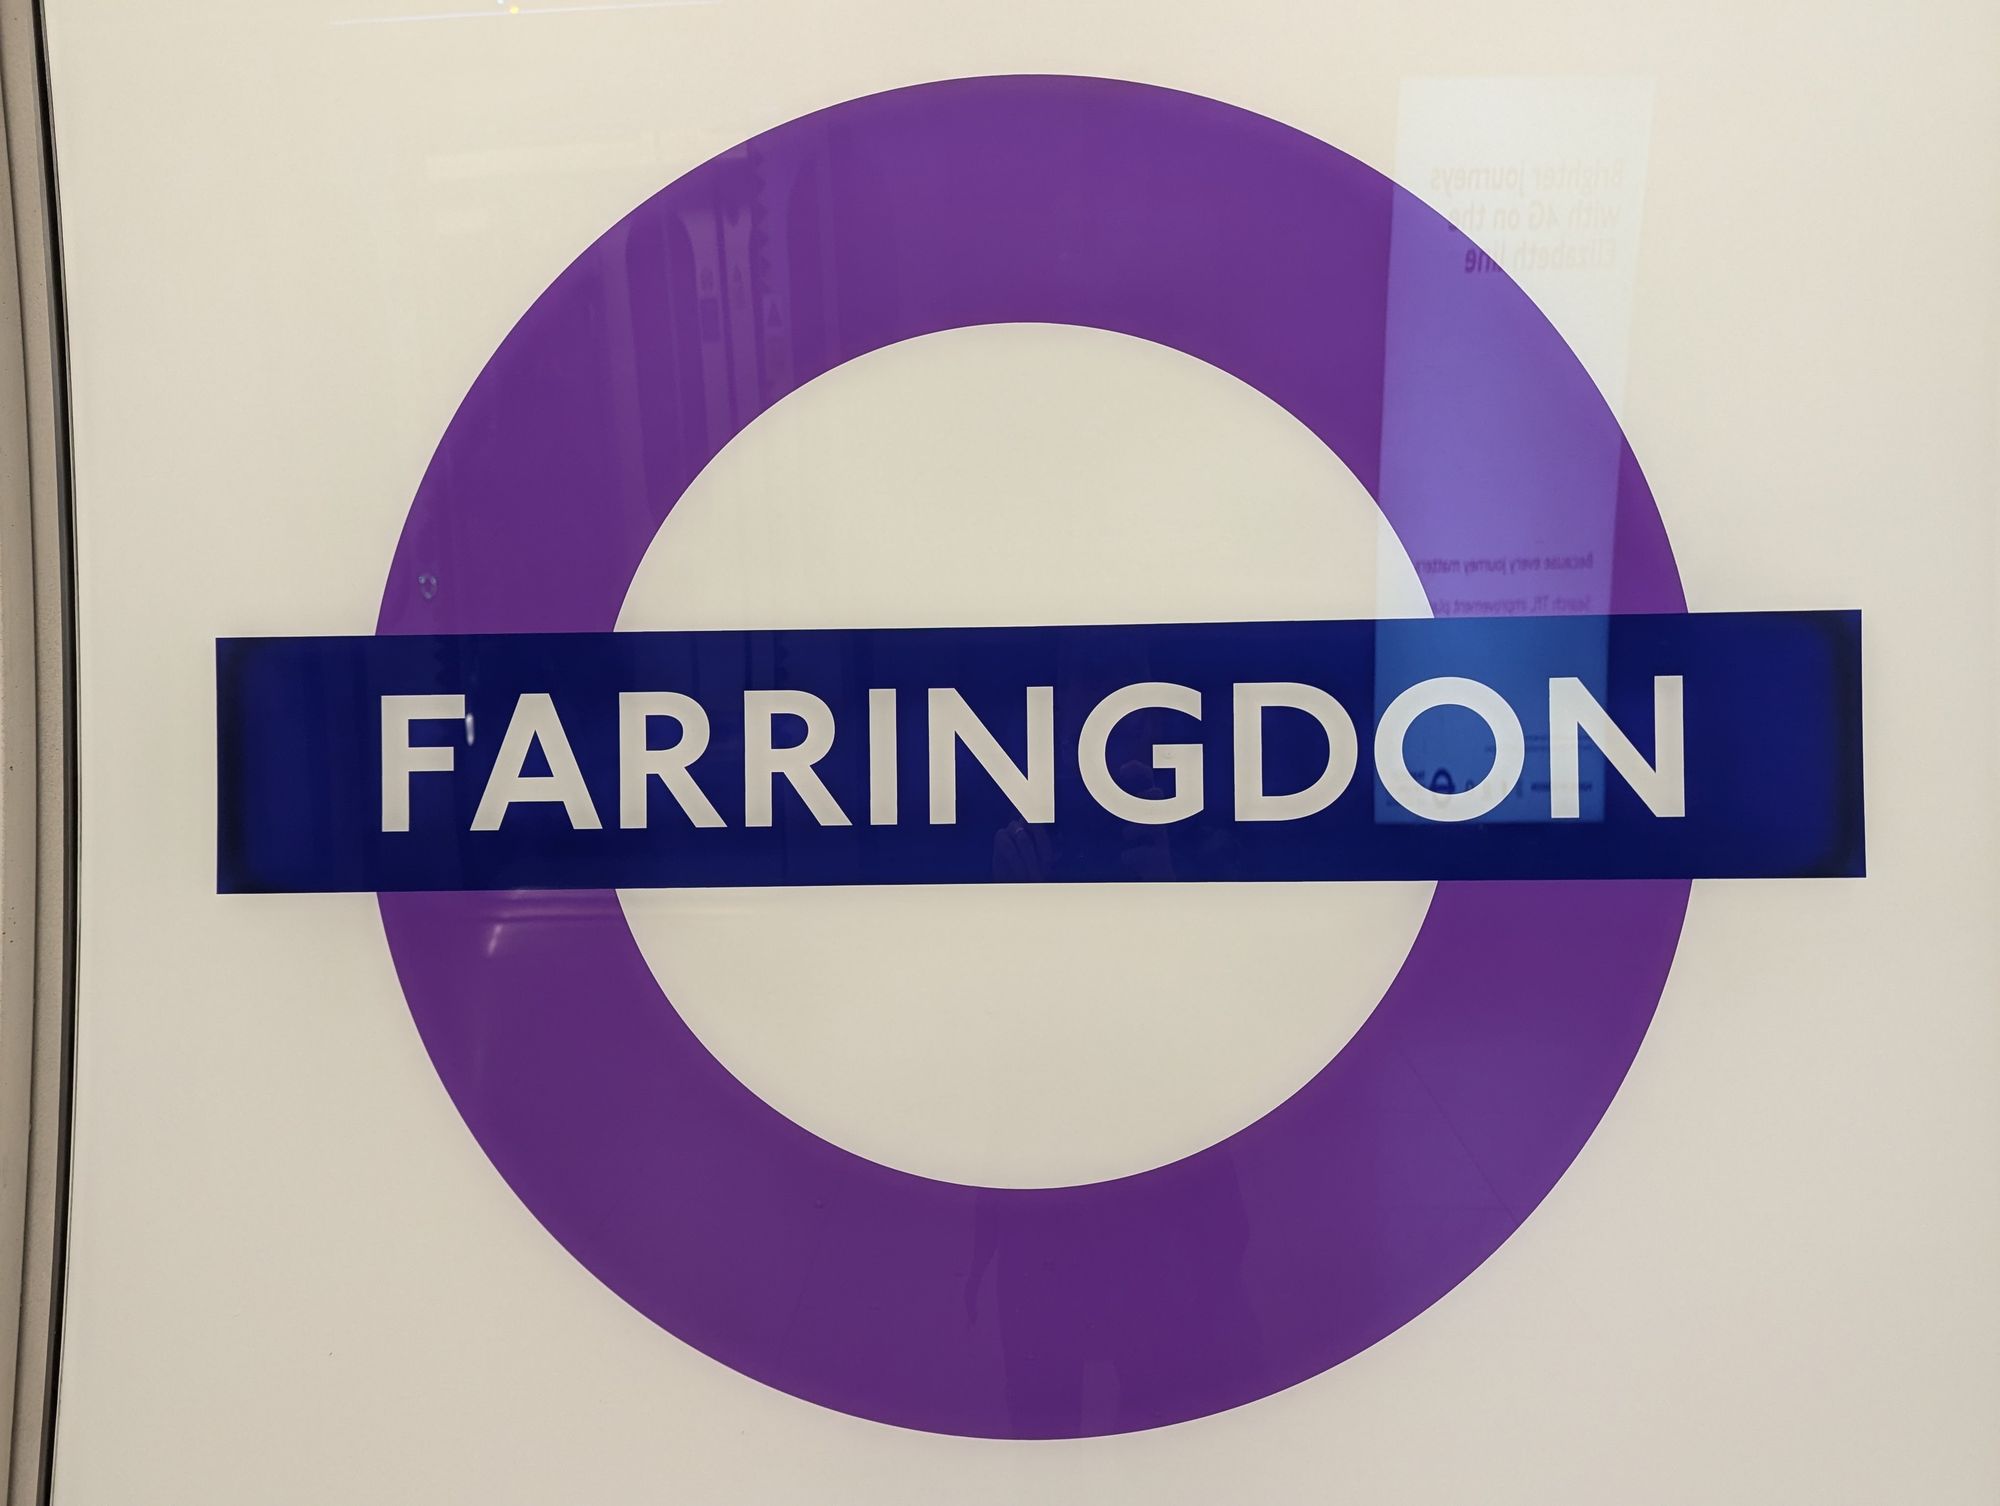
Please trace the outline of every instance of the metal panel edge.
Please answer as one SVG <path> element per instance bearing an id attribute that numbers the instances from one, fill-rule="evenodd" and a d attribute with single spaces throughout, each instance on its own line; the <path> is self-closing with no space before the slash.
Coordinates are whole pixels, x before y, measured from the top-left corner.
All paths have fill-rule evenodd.
<path id="1" fill-rule="evenodd" d="M 0 1417 L 0 1492 L 8 1506 L 46 1501 L 50 1485 L 67 1195 L 69 1076 L 74 971 L 74 717 L 67 425 L 55 191 L 39 7 L 31 0 L 0 0 L 0 116 L 7 151 L 0 160 L 0 226 Z"/>

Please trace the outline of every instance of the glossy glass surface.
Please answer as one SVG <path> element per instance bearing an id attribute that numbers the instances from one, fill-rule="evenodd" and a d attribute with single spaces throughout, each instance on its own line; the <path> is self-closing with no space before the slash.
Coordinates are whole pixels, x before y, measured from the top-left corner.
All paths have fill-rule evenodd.
<path id="1" fill-rule="evenodd" d="M 1753 5 L 1711 15 L 1526 5 L 935 8 L 897 1 L 487 7 L 49 1 L 74 349 L 85 813 L 76 1182 L 57 1501 L 1142 1501 L 1767 1499 L 1989 1497 L 1994 1252 L 1994 795 L 1963 763 L 1993 728 L 1992 303 L 1968 247 L 1996 230 L 1989 15 L 1952 2 L 1916 18 Z M 1868 183 L 1928 205 L 1936 244 L 1897 258 L 1867 234 Z"/>

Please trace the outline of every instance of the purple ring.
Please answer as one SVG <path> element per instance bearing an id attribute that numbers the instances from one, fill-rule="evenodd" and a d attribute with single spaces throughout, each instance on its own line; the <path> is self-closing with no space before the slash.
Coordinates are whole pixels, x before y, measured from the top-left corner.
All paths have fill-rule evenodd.
<path id="1" fill-rule="evenodd" d="M 1568 1168 L 1624 1078 L 1660 996 L 1685 912 L 1686 882 L 1442 883 L 1404 968 L 1352 1042 L 1292 1098 L 1243 1131 L 1184 1160 L 1111 1182 L 1051 1189 L 990 1189 L 932 1181 L 878 1165 L 816 1138 L 759 1100 L 712 1058 L 661 993 L 611 892 L 382 894 L 380 908 L 406 999 L 443 1082 L 480 1145 L 531 1211 L 582 1264 L 652 1320 L 735 1370 L 814 1403 L 886 1423 L 950 1434 L 1038 1439 L 1147 1429 L 1239 1406 L 1315 1375 L 1375 1342 L 1441 1298 L 1505 1240 Z M 1685 610 L 1660 515 L 1612 415 L 1569 349 L 1524 294 L 1496 273 L 1446 318 L 1424 319 L 1420 268 L 1453 264 L 1466 243 L 1434 213 L 1363 163 L 1281 124 L 1196 96 L 1102 79 L 1000 76 L 927 85 L 851 101 L 783 125 L 689 172 L 605 233 L 559 276 L 502 342 L 450 424 L 410 509 L 377 622 L 379 633 L 608 630 L 659 523 L 702 467 L 761 410 L 841 362 L 925 333 L 998 322 L 1065 322 L 1145 337 L 1232 372 L 1307 423 L 1373 493 L 1414 557 L 1448 550 L 1469 515 L 1518 517 L 1523 538 L 1588 528 L 1614 541 L 1613 611 Z M 1398 311 L 1416 308 L 1387 381 L 1392 238 Z M 1384 446 L 1385 388 L 1399 438 Z"/>

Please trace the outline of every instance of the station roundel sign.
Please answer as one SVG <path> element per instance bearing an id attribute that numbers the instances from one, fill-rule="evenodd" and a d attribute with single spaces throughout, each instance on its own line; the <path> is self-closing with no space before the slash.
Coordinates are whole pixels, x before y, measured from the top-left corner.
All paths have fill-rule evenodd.
<path id="1" fill-rule="evenodd" d="M 707 1052 L 654 980 L 611 889 L 381 893 L 380 910 L 406 999 L 445 1087 L 490 1160 L 547 1231 L 628 1304 L 714 1360 L 801 1399 L 878 1422 L 948 1434 L 1028 1439 L 1115 1433 L 1181 1422 L 1258 1400 L 1336 1366 L 1425 1311 L 1497 1249 L 1566 1171 L 1620 1087 L 1660 996 L 1685 914 L 1686 879 L 1442 882 L 1407 961 L 1360 1032 L 1294 1096 L 1239 1132 L 1184 1159 L 1108 1183 L 1031 1189 L 956 1185 L 887 1168 L 815 1137 L 754 1096 Z M 1450 379 L 1401 396 L 1384 377 L 1393 244 L 1457 238 L 1436 214 L 1368 165 L 1284 125 L 1199 96 L 1090 77 L 989 77 L 923 85 L 850 101 L 782 125 L 698 167 L 641 205 L 576 258 L 505 337 L 452 420 L 412 504 L 377 623 L 378 635 L 608 632 L 659 524 L 695 475 L 761 411 L 833 367 L 894 343 L 958 327 L 1019 321 L 1087 326 L 1154 341 L 1234 374 L 1307 425 L 1370 490 L 1412 553 L 1451 538 L 1476 502 L 1385 466 L 1384 412 L 1452 436 L 1474 474 L 1510 477 L 1615 539 L 1614 613 L 1684 612 L 1677 569 L 1651 495 L 1603 399 L 1530 298 L 1497 273 L 1476 305 L 1411 326 Z M 790 248 L 745 244 L 721 286 L 706 286 L 690 250 L 696 237 L 744 235 L 750 203 L 775 179 L 793 192 Z M 752 321 L 725 382 L 702 382 L 704 322 L 733 299 Z M 1480 422 L 1482 399 L 1501 390 L 1536 394 L 1506 425 Z M 1611 452 L 1617 481 L 1575 458 Z"/>

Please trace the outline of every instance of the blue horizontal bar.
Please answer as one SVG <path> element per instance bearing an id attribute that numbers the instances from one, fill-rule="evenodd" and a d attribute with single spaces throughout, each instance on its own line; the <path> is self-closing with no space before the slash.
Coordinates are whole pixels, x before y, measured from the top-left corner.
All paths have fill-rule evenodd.
<path id="1" fill-rule="evenodd" d="M 1851 611 L 1005 628 L 226 639 L 218 642 L 218 887 L 225 892 L 349 891 L 947 883 L 1858 876 L 1864 869 L 1860 617 Z M 1458 821 L 1395 797 L 1374 744 L 1383 712 L 1413 685 L 1446 676 L 1494 690 L 1521 724 L 1522 770 L 1490 812 Z M 1327 692 L 1350 716 L 1360 767 L 1338 799 L 1296 819 L 1246 819 L 1235 798 L 1234 686 L 1295 683 Z M 1578 681 L 1649 768 L 1660 763 L 1654 716 L 1662 677 L 1680 679 L 1684 814 L 1666 814 L 1584 734 L 1578 741 L 1576 814 L 1560 814 L 1552 789 L 1550 682 Z M 707 714 L 709 743 L 686 771 L 719 824 L 703 825 L 656 774 L 636 812 L 620 796 L 619 696 L 644 691 L 684 694 Z M 812 768 L 826 794 L 817 816 L 794 781 L 745 772 L 745 742 L 762 747 L 761 723 L 746 724 L 746 693 L 802 691 L 824 705 L 833 742 Z M 1394 750 L 1422 791 L 1461 796 L 1487 779 L 1500 739 L 1479 713 L 1447 703 L 1417 716 Z M 1199 746 L 1201 807 L 1110 804 L 1177 819 L 1135 821 L 1091 792 L 1079 743 L 1092 709 L 1119 687 L 1158 682 L 1192 691 L 1200 710 L 1141 709 L 1116 721 L 1102 747 L 1107 777 L 1138 801 L 1171 800 L 1189 771 L 1155 749 Z M 1260 790 L 1285 795 L 1315 784 L 1335 738 L 1306 710 L 1263 710 Z M 992 738 L 987 765 L 950 739 L 957 800 L 946 823 L 931 811 L 930 691 L 948 688 Z M 529 738 L 495 830 L 473 829 L 521 697 L 548 696 L 565 747 Z M 1032 771 L 1029 688 L 1050 687 L 1049 810 L 1023 809 L 988 765 Z M 464 718 L 392 719 L 390 735 L 424 752 L 396 756 L 384 785 L 384 697 L 463 696 Z M 872 750 L 869 692 L 895 692 L 895 737 Z M 558 760 L 581 775 L 579 804 L 548 797 Z M 648 747 L 673 744 L 685 724 L 660 716 L 647 723 Z M 776 746 L 798 742 L 806 723 L 784 714 L 769 719 Z M 746 824 L 757 788 L 769 789 L 769 825 Z M 407 830 L 398 825 L 391 785 L 406 792 Z M 894 818 L 881 794 L 894 767 Z"/>

